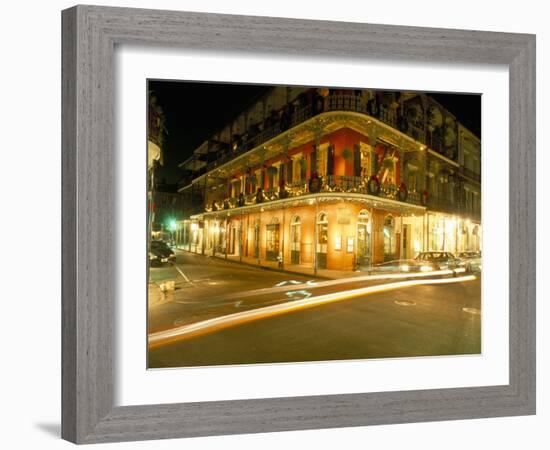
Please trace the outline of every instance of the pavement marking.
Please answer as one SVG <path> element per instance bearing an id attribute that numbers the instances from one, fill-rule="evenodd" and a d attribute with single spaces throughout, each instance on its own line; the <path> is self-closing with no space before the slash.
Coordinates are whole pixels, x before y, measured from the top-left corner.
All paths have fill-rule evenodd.
<path id="1" fill-rule="evenodd" d="M 155 348 L 179 340 L 209 333 L 240 324 L 281 314 L 330 303 L 344 300 L 362 295 L 375 293 L 413 286 L 432 284 L 448 284 L 469 281 L 477 279 L 474 275 L 440 279 L 424 279 L 403 281 L 387 284 L 372 286 L 334 293 L 292 301 L 231 314 L 190 324 L 167 330 L 152 333 L 148 335 L 149 348 Z"/>
<path id="2" fill-rule="evenodd" d="M 306 290 L 299 290 L 295 291 L 290 291 L 285 294 L 290 298 L 308 298 L 312 296 L 311 292 L 310 292 Z"/>
<path id="3" fill-rule="evenodd" d="M 400 306 L 415 306 L 416 304 L 416 302 L 412 301 L 407 301 L 395 300 L 394 303 Z"/>
<path id="4" fill-rule="evenodd" d="M 200 304 L 204 302 L 200 301 L 190 301 L 174 300 L 173 303 L 184 304 Z"/>
<path id="5" fill-rule="evenodd" d="M 296 285 L 303 284 L 303 282 L 295 280 L 286 280 L 275 284 L 275 287 L 279 287 L 284 286 L 288 284 Z"/>
<path id="6" fill-rule="evenodd" d="M 453 270 L 449 269 L 427 272 L 392 274 L 370 275 L 340 279 L 320 281 L 309 280 L 300 284 L 293 284 L 292 289 L 302 289 L 324 287 L 366 281 L 392 280 L 426 278 L 436 276 L 444 276 L 455 275 L 461 272 L 461 269 Z M 258 295 L 262 295 L 282 292 L 286 293 L 289 286 L 286 285 L 287 282 L 279 282 L 274 287 L 268 288 L 262 288 L 241 292 L 219 296 L 213 298 L 222 298 L 228 300 L 238 298 L 252 297 Z M 290 281 L 297 281 L 295 280 L 287 280 Z M 283 286 L 281 283 L 285 283 Z"/>
<path id="7" fill-rule="evenodd" d="M 181 269 L 175 264 L 174 263 L 174 267 L 180 274 L 189 284 L 193 284 L 193 283 Z"/>
<path id="8" fill-rule="evenodd" d="M 465 307 L 461 309 L 463 311 L 470 314 L 475 315 L 481 315 L 481 311 L 480 310 L 476 308 L 471 308 Z"/>

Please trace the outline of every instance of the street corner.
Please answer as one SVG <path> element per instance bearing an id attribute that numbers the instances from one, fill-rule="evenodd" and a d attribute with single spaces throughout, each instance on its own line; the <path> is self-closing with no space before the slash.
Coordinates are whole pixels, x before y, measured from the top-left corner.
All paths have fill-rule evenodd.
<path id="1" fill-rule="evenodd" d="M 171 280 L 157 283 L 148 283 L 148 308 L 152 308 L 160 305 L 168 303 L 173 301 L 174 297 L 175 286 L 175 282 Z"/>

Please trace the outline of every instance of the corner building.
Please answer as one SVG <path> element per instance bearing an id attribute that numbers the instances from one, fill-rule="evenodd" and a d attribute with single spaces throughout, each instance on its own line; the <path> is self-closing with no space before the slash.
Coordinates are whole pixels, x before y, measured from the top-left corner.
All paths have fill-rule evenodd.
<path id="1" fill-rule="evenodd" d="M 481 159 L 480 139 L 460 124 L 453 115 L 427 95 L 419 93 L 355 90 L 274 87 L 235 120 L 202 144 L 181 166 L 189 176 L 189 182 L 179 188 L 202 198 L 203 210 L 183 221 L 179 236 L 181 244 L 190 251 L 262 265 L 269 264 L 344 271 L 361 270 L 385 261 L 414 258 L 418 252 L 431 250 L 456 252 L 481 249 L 480 185 Z"/>

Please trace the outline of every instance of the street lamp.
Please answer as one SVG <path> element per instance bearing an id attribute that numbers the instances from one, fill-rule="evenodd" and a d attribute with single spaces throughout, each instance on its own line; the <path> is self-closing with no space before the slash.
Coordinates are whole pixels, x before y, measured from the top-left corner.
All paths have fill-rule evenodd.
<path id="1" fill-rule="evenodd" d="M 168 229 L 173 232 L 177 230 L 177 223 L 175 219 L 170 219 L 168 222 Z"/>
<path id="2" fill-rule="evenodd" d="M 172 218 L 173 219 L 169 219 L 167 224 L 167 228 L 171 233 L 171 240 L 174 245 L 175 243 L 174 234 L 177 230 L 178 226 L 177 227 L 177 222 L 176 220 Z"/>

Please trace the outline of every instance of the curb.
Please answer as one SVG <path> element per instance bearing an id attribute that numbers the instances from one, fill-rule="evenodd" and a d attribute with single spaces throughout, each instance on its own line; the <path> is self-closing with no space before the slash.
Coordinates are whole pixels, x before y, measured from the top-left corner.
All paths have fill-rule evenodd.
<path id="1" fill-rule="evenodd" d="M 205 255 L 192 252 L 182 249 L 177 249 L 190 254 L 195 255 L 200 257 L 211 258 L 221 261 L 229 262 L 231 263 L 264 270 L 276 272 L 296 275 L 303 276 L 309 276 L 320 279 L 327 280 L 333 280 L 334 278 L 327 277 L 322 275 L 307 274 L 302 272 L 280 269 L 272 267 L 253 264 L 247 262 L 241 261 L 236 261 L 231 259 L 227 259 L 223 257 L 209 255 Z"/>

